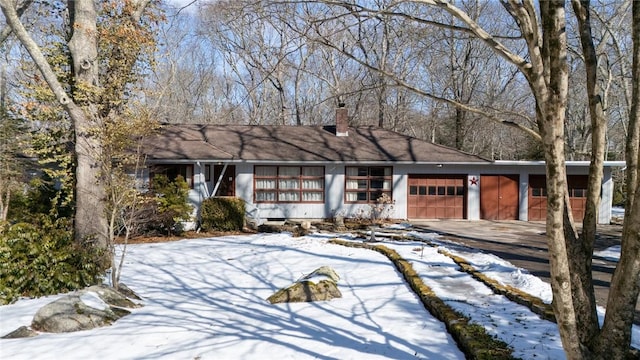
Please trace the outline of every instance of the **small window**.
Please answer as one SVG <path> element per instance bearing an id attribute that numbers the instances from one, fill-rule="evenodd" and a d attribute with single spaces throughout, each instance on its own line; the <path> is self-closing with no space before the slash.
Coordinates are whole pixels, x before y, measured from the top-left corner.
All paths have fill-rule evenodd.
<path id="1" fill-rule="evenodd" d="M 447 195 L 450 196 L 454 196 L 456 193 L 456 188 L 453 186 L 448 186 L 447 189 Z"/>
<path id="2" fill-rule="evenodd" d="M 445 194 L 445 187 L 440 186 L 440 187 L 437 188 L 437 192 L 439 196 L 444 196 Z"/>
<path id="3" fill-rule="evenodd" d="M 392 197 L 392 167 L 368 167 L 361 166 L 357 167 L 345 167 L 345 202 L 361 202 L 370 203 L 375 202 L 381 196 L 385 194 L 390 198 Z"/>
<path id="4" fill-rule="evenodd" d="M 465 186 L 459 186 L 457 187 L 456 188 L 456 195 L 461 196 L 465 194 L 464 187 Z"/>
<path id="5" fill-rule="evenodd" d="M 433 196 L 437 195 L 436 194 L 436 187 L 434 186 L 429 186 L 428 189 L 428 195 Z"/>
<path id="6" fill-rule="evenodd" d="M 419 189 L 419 195 L 426 195 L 427 193 L 427 187 L 425 186 L 420 186 Z"/>
<path id="7" fill-rule="evenodd" d="M 409 190 L 409 194 L 412 195 L 417 195 L 418 193 L 418 187 L 416 186 L 410 186 Z"/>

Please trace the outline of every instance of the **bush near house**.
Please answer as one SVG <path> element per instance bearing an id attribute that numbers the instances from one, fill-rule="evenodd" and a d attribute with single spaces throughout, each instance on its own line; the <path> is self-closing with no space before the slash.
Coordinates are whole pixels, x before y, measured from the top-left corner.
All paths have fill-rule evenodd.
<path id="1" fill-rule="evenodd" d="M 86 244 L 80 244 L 74 241 L 69 221 L 65 219 L 52 220 L 46 217 L 41 217 L 39 224 L 19 223 L 10 226 L 6 224 L 0 231 L 0 304 L 10 303 L 22 296 L 36 297 L 74 290 L 99 283 L 104 273 L 104 268 L 100 266 L 102 258 L 99 248 Z"/>
<path id="2" fill-rule="evenodd" d="M 234 197 L 218 197 L 216 198 L 208 198 L 204 200 L 201 206 L 201 228 L 205 231 L 213 230 L 226 231 L 241 231 L 244 225 L 245 209 L 245 204 L 242 199 Z"/>
<path id="3" fill-rule="evenodd" d="M 163 231 L 169 235 L 174 234 L 178 234 L 182 232 L 181 221 L 190 221 L 193 208 L 188 202 L 189 186 L 182 176 L 178 176 L 174 181 L 169 180 L 167 176 L 163 175 L 155 175 L 152 181 L 149 194 L 154 197 L 155 201 L 149 204 L 150 208 L 147 209 L 148 219 L 145 225 L 147 233 L 157 230 Z"/>

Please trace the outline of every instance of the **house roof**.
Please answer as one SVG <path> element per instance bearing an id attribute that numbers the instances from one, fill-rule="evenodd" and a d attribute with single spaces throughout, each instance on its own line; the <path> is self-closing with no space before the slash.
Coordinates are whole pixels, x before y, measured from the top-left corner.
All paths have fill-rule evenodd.
<path id="1" fill-rule="evenodd" d="M 172 124 L 163 126 L 161 134 L 150 140 L 146 153 L 150 161 L 179 161 L 183 160 L 200 161 L 310 162 L 390 162 L 423 163 L 490 163 L 489 160 L 430 142 L 375 127 L 348 128 L 348 136 L 335 136 L 335 126 L 265 126 Z"/>

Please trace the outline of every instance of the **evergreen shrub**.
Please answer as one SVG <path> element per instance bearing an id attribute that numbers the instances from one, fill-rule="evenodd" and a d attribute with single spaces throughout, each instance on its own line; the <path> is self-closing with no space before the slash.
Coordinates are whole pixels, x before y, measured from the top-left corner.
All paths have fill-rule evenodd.
<path id="1" fill-rule="evenodd" d="M 242 199 L 235 197 L 217 197 L 215 198 L 208 198 L 203 201 L 201 207 L 201 228 L 205 231 L 213 230 L 226 231 L 235 231 L 242 230 L 244 225 L 245 211 L 245 204 Z"/>
<path id="2" fill-rule="evenodd" d="M 155 175 L 151 184 L 150 193 L 155 199 L 155 203 L 151 207 L 151 220 L 147 225 L 148 230 L 161 230 L 169 234 L 175 234 L 182 232 L 181 221 L 190 221 L 193 208 L 188 202 L 189 186 L 183 177 L 179 176 L 173 181 L 169 180 L 166 175 Z"/>
<path id="3" fill-rule="evenodd" d="M 0 304 L 10 303 L 22 296 L 35 297 L 60 293 L 74 290 L 99 283 L 104 273 L 102 265 L 103 252 L 91 243 L 79 244 L 74 239 L 68 221 L 63 219 L 53 222 L 47 218 L 42 218 L 38 225 L 27 223 L 19 223 L 0 229 Z"/>

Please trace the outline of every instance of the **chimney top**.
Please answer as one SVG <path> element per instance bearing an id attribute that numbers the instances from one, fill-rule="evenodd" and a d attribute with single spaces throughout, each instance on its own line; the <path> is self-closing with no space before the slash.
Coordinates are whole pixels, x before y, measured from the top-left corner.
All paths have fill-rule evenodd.
<path id="1" fill-rule="evenodd" d="M 348 110 L 342 102 L 337 105 L 339 106 L 336 110 L 336 136 L 348 136 Z"/>

